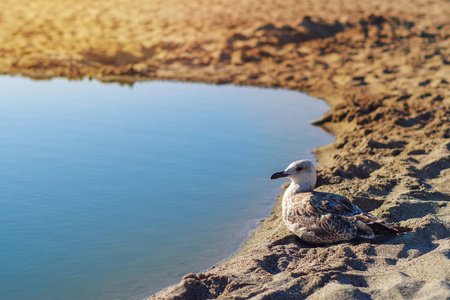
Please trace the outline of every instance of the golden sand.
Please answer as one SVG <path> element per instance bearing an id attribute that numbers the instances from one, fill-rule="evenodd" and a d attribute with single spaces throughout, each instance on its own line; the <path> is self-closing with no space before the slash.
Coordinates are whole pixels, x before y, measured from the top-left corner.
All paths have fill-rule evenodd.
<path id="1" fill-rule="evenodd" d="M 388 221 L 414 227 L 416 231 L 397 237 L 379 237 L 373 241 L 363 241 L 312 248 L 288 233 L 280 219 L 278 201 L 272 213 L 238 253 L 225 262 L 202 273 L 185 275 L 181 283 L 155 295 L 154 299 L 257 298 L 297 299 L 308 297 L 312 299 L 365 298 L 384 299 L 427 298 L 445 299 L 450 297 L 450 230 L 450 21 L 450 3 L 444 0 L 376 1 L 212 0 L 170 1 L 80 0 L 2 0 L 0 4 L 0 72 L 42 78 L 59 76 L 71 78 L 91 77 L 104 81 L 134 82 L 138 80 L 165 79 L 279 87 L 301 90 L 323 98 L 334 107 L 317 124 L 333 132 L 337 141 L 333 144 L 316 150 L 319 160 L 319 190 L 341 194 L 348 197 L 359 206 Z"/>

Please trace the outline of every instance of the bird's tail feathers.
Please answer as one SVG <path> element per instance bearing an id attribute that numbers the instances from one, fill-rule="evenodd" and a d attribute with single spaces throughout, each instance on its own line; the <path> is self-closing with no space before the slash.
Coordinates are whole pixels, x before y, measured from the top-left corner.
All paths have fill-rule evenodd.
<path id="1" fill-rule="evenodd" d="M 391 225 L 386 223 L 382 220 L 373 215 L 366 213 L 363 213 L 353 216 L 358 220 L 365 223 L 366 224 L 371 228 L 376 235 L 395 235 L 408 232 L 412 230 L 412 228 L 400 226 Z"/>
<path id="2" fill-rule="evenodd" d="M 401 226 L 391 225 L 391 227 L 396 230 L 397 230 L 398 233 L 404 233 L 412 231 L 412 228 L 408 227 Z"/>

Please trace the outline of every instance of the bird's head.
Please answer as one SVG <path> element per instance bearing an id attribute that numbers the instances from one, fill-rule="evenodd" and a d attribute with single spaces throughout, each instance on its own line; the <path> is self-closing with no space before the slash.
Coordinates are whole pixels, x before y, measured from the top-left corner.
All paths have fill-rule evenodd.
<path id="1" fill-rule="evenodd" d="M 316 172 L 314 164 L 311 160 L 301 160 L 291 163 L 284 171 L 275 173 L 270 177 L 271 180 L 274 179 L 286 177 L 296 184 L 300 185 L 302 188 L 302 190 L 311 190 L 314 188 L 316 181 Z"/>

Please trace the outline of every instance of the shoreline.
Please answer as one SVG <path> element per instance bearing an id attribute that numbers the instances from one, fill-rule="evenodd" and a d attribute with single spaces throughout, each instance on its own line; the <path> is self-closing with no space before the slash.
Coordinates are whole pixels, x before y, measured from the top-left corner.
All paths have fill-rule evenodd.
<path id="1" fill-rule="evenodd" d="M 449 4 L 443 0 L 414 0 L 406 4 L 381 1 L 303 2 L 300 11 L 296 1 L 287 0 L 281 5 L 274 5 L 272 1 L 245 0 L 211 4 L 192 2 L 191 6 L 157 1 L 151 5 L 144 2 L 129 6 L 119 1 L 91 3 L 83 0 L 75 7 L 67 8 L 37 0 L 45 17 L 37 18 L 31 10 L 25 15 L 9 0 L 0 5 L 13 19 L 5 17 L 0 31 L 6 40 L 0 50 L 0 73 L 44 78 L 63 77 L 71 79 L 88 78 L 126 83 L 142 80 L 174 80 L 223 84 L 252 85 L 298 90 L 326 100 L 333 108 L 315 123 L 333 134 L 337 142 L 314 150 L 318 160 L 318 190 L 340 194 L 347 197 L 360 207 L 388 221 L 416 228 L 413 232 L 395 237 L 377 237 L 372 241 L 358 241 L 315 248 L 304 244 L 289 233 L 280 220 L 278 200 L 271 214 L 250 237 L 239 252 L 220 264 L 198 274 L 187 274 L 179 284 L 153 295 L 150 299 L 199 298 L 311 298 L 431 298 L 444 299 L 450 296 L 450 238 L 450 40 L 450 25 L 444 8 Z M 93 14 L 81 15 L 80 11 L 88 7 Z M 66 31 L 67 22 L 78 31 Z M 58 10 L 67 12 L 64 18 L 57 14 Z"/>

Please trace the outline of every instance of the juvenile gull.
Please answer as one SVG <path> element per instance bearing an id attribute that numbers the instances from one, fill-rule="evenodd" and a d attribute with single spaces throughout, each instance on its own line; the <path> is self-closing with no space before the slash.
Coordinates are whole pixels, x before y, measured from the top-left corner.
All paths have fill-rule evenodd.
<path id="1" fill-rule="evenodd" d="M 285 177 L 289 178 L 291 182 L 283 197 L 282 206 L 282 215 L 284 222 L 289 229 L 303 240 L 307 242 L 322 244 L 349 240 L 358 237 L 371 239 L 377 234 L 395 235 L 399 233 L 411 231 L 411 228 L 390 225 L 373 215 L 362 211 L 360 208 L 353 204 L 345 197 L 335 194 L 319 192 L 315 192 L 314 189 L 316 182 L 316 170 L 311 160 L 300 160 L 292 163 L 283 171 L 273 174 L 270 179 L 275 179 Z"/>

